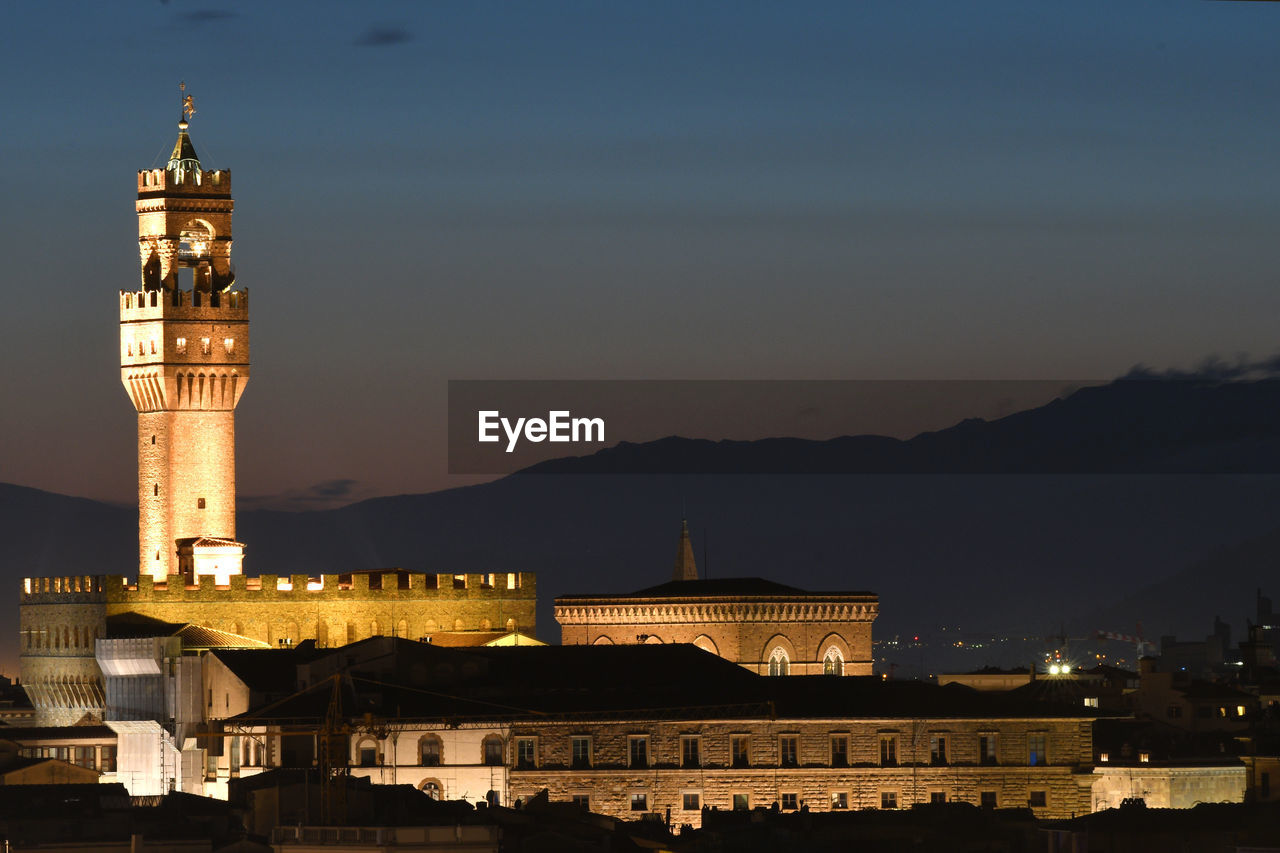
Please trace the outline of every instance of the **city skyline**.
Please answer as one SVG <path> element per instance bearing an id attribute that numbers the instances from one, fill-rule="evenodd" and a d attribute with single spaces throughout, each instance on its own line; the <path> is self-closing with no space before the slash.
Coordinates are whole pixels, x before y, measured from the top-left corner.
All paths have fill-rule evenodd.
<path id="1" fill-rule="evenodd" d="M 1280 172 L 1271 154 L 1278 61 L 1268 41 L 1271 4 L 1042 8 L 1014 5 L 772 8 L 711 5 L 497 7 L 192 4 L 174 2 L 107 9 L 83 3 L 70 15 L 28 6 L 5 12 L 20 40 L 0 61 L 13 84 L 0 97 L 11 126 L 1 143 L 9 288 L 0 354 L 22 368 L 5 373 L 0 429 L 8 439 L 0 480 L 121 503 L 132 499 L 131 408 L 113 373 L 115 293 L 138 283 L 132 231 L 132 172 L 158 164 L 174 141 L 180 79 L 197 100 L 190 133 L 204 164 L 236 175 L 239 280 L 254 294 L 257 373 L 241 415 L 241 491 L 247 504 L 302 507 L 476 482 L 444 473 L 447 379 L 631 378 L 978 379 L 1107 378 L 1138 364 L 1189 366 L 1208 354 L 1268 356 L 1274 351 L 1273 231 Z"/>

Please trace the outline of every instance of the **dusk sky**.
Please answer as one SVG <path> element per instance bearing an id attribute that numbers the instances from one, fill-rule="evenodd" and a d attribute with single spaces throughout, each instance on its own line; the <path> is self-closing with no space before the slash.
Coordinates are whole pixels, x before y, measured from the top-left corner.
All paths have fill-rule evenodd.
<path id="1" fill-rule="evenodd" d="M 252 293 L 252 380 L 237 411 L 240 502 L 306 506 L 476 482 L 444 473 L 447 379 L 1086 379 L 1120 375 L 1136 364 L 1189 366 L 1207 356 L 1276 353 L 1280 257 L 1280 4 L 1237 2 L 552 3 L 170 3 L 6 3 L 0 58 L 0 209 L 5 309 L 0 313 L 0 481 L 127 503 L 135 498 L 134 411 L 119 383 L 117 291 L 138 287 L 134 173 L 163 163 L 175 138 L 180 79 L 196 99 L 190 134 L 205 167 L 232 169 L 237 282 Z"/>

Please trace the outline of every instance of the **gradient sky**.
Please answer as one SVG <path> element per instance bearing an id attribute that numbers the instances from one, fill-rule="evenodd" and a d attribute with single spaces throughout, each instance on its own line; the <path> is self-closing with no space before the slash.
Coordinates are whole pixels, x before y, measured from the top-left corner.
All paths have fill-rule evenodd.
<path id="1" fill-rule="evenodd" d="M 133 411 L 117 380 L 117 291 L 137 285 L 135 170 L 161 164 L 174 140 L 179 79 L 197 99 L 191 134 L 205 167 L 233 169 L 238 280 L 252 292 L 253 377 L 238 412 L 241 498 L 303 506 L 473 482 L 445 475 L 445 397 L 448 378 L 1083 378 L 1118 375 L 1137 363 L 1186 366 L 1209 354 L 1275 353 L 1280 231 L 1280 4 L 1219 2 L 565 3 L 9 2 L 0 13 L 0 241 L 5 310 L 0 313 L 0 481 L 125 502 L 134 497 Z"/>

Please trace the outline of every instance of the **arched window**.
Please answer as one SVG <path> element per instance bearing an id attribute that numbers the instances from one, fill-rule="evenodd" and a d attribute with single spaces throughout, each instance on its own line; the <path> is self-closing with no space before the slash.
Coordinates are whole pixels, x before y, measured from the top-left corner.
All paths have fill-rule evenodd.
<path id="1" fill-rule="evenodd" d="M 833 647 L 827 651 L 823 661 L 823 673 L 826 675 L 843 675 L 843 659 L 839 650 Z"/>
<path id="2" fill-rule="evenodd" d="M 419 739 L 419 757 L 421 766 L 438 766 L 442 764 L 442 742 L 438 736 L 431 734 L 426 734 Z"/>
<path id="3" fill-rule="evenodd" d="M 496 766 L 500 766 L 504 764 L 504 750 L 502 736 L 492 734 L 485 737 L 482 744 L 482 760 L 485 765 Z"/>
<path id="4" fill-rule="evenodd" d="M 429 797 L 435 800 L 441 800 L 443 795 L 442 787 L 438 781 L 434 779 L 427 779 L 420 783 L 419 789 Z"/>
<path id="5" fill-rule="evenodd" d="M 789 674 L 789 659 L 786 653 L 782 648 L 778 647 L 773 650 L 769 659 L 769 676 L 784 676 Z"/>
<path id="6" fill-rule="evenodd" d="M 356 760 L 357 766 L 364 767 L 373 767 L 378 765 L 378 748 L 377 741 L 371 738 L 364 738 L 357 744 L 356 753 Z"/>

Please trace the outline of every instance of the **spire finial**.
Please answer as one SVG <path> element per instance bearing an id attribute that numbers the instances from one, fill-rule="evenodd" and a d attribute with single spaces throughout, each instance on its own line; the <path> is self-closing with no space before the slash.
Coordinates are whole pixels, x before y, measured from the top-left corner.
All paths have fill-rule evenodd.
<path id="1" fill-rule="evenodd" d="M 180 116 L 179 129 L 186 131 L 189 120 L 195 113 L 194 100 L 192 95 L 185 94 L 186 87 L 184 81 L 180 81 L 181 112 Z"/>

